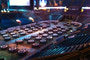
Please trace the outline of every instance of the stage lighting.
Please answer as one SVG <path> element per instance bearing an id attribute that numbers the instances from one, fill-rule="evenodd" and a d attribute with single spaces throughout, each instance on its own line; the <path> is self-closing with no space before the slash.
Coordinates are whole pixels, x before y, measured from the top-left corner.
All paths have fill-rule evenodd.
<path id="1" fill-rule="evenodd" d="M 65 7 L 64 12 L 66 12 L 70 9 L 66 8 Z"/>
<path id="2" fill-rule="evenodd" d="M 66 10 L 69 10 L 67 7 Z"/>
<path id="3" fill-rule="evenodd" d="M 81 9 L 81 12 L 84 12 L 84 9 Z"/>
<path id="4" fill-rule="evenodd" d="M 9 13 L 11 11 L 8 10 L 7 12 Z"/>
<path id="5" fill-rule="evenodd" d="M 2 13 L 5 11 L 1 10 Z"/>
<path id="6" fill-rule="evenodd" d="M 64 12 L 67 12 L 66 8 L 65 10 L 64 8 Z"/>
<path id="7" fill-rule="evenodd" d="M 73 31 L 74 30 L 70 30 L 71 34 Z"/>
<path id="8" fill-rule="evenodd" d="M 33 23 L 34 21 L 35 20 L 31 17 L 29 17 L 29 21 L 30 19 Z"/>
<path id="9" fill-rule="evenodd" d="M 41 7 L 45 7 L 46 5 L 46 4 L 45 0 L 40 0 L 40 5 Z"/>
<path id="10" fill-rule="evenodd" d="M 21 21 L 18 19 L 15 21 L 21 25 Z"/>

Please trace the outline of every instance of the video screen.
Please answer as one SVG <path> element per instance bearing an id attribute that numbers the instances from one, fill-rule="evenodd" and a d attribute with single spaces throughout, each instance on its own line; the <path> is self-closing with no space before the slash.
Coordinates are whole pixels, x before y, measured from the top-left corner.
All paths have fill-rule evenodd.
<path id="1" fill-rule="evenodd" d="M 10 6 L 30 6 L 30 0 L 9 0 Z"/>
<path id="2" fill-rule="evenodd" d="M 29 10 L 33 10 L 34 2 L 33 0 L 10 0 L 8 1 L 9 9 L 24 9 L 27 10 L 25 9 Z"/>

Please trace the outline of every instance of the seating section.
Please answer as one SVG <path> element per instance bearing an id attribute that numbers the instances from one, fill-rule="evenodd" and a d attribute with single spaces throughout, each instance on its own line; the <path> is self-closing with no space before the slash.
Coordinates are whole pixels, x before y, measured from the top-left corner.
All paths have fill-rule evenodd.
<path id="1" fill-rule="evenodd" d="M 57 12 L 53 12 L 49 15 L 49 19 L 52 20 L 57 20 L 59 18 L 61 18 L 59 17 L 63 14 L 59 11 L 55 11 Z"/>
<path id="2" fill-rule="evenodd" d="M 81 44 L 85 43 L 90 42 L 90 34 L 79 34 L 81 35 L 76 35 L 76 37 L 75 38 L 71 38 L 67 39 L 60 44 L 60 46 L 69 46 L 74 45 Z"/>
<path id="3" fill-rule="evenodd" d="M 60 6 L 62 5 L 63 6 L 72 6 L 70 5 L 78 6 L 85 5 L 89 5 L 89 0 L 50 0 L 48 1 L 47 2 L 47 6 L 55 6 L 54 3 L 57 3 L 59 7 Z"/>
<path id="4" fill-rule="evenodd" d="M 84 12 L 80 13 L 80 14 L 77 20 L 79 22 L 81 22 L 85 24 L 88 22 L 89 23 L 88 19 L 89 21 L 90 19 L 90 11 L 89 13 L 90 10 L 84 10 Z"/>
<path id="5" fill-rule="evenodd" d="M 82 16 L 80 16 L 77 21 L 80 22 L 86 21 L 85 20 L 89 17 Z"/>
<path id="6" fill-rule="evenodd" d="M 3 15 L 1 22 L 1 27 L 4 29 L 15 26 L 16 26 L 20 25 L 16 22 L 16 19 L 19 19 L 22 23 L 21 22 L 22 25 L 31 23 L 33 21 L 31 21 L 20 13 L 11 13 L 7 14 L 3 14 L 2 17 Z M 17 14 L 18 14 L 18 15 L 17 16 Z"/>
<path id="7" fill-rule="evenodd" d="M 86 47 L 90 46 L 90 34 L 79 34 L 81 33 L 77 34 L 74 38 L 67 38 L 66 40 L 59 44 L 53 44 L 49 46 L 49 47 L 38 54 L 33 57 L 33 58 L 40 57 L 50 56 L 59 54 L 72 52 L 76 50 L 82 49 Z"/>
<path id="8" fill-rule="evenodd" d="M 72 5 L 81 5 L 83 0 L 74 0 Z"/>
<path id="9" fill-rule="evenodd" d="M 55 46 L 53 48 L 53 45 L 50 49 L 49 47 L 48 50 L 45 50 L 38 54 L 33 57 L 33 58 L 42 57 L 55 55 L 60 54 L 72 52 L 76 50 L 78 50 L 84 48 L 88 46 L 90 46 L 90 43 L 85 43 L 83 44 L 77 45 L 65 47 Z"/>
<path id="10" fill-rule="evenodd" d="M 89 6 L 90 4 L 90 0 L 85 0 L 84 2 L 84 6 Z"/>
<path id="11" fill-rule="evenodd" d="M 69 6 L 72 2 L 72 0 L 63 0 L 63 4 L 61 5 L 65 6 Z"/>
<path id="12" fill-rule="evenodd" d="M 55 6 L 54 3 L 57 3 L 59 7 L 60 6 L 72 6 L 70 5 L 77 6 L 89 6 L 90 4 L 89 5 L 90 1 L 90 0 L 47 0 L 47 6 Z"/>
<path id="13" fill-rule="evenodd" d="M 78 15 L 80 13 L 79 10 L 67 10 L 69 11 L 65 12 L 65 14 L 74 15 Z"/>
<path id="14" fill-rule="evenodd" d="M 7 18 L 2 18 L 1 25 L 2 28 L 5 29 L 9 27 L 17 26 L 18 24 L 13 20 L 11 20 Z"/>

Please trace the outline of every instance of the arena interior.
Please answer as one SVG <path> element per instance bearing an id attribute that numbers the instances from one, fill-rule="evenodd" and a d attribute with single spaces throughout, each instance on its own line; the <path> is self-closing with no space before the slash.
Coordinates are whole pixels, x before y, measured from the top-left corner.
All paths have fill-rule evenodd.
<path id="1" fill-rule="evenodd" d="M 90 60 L 90 0 L 0 0 L 0 60 Z"/>

